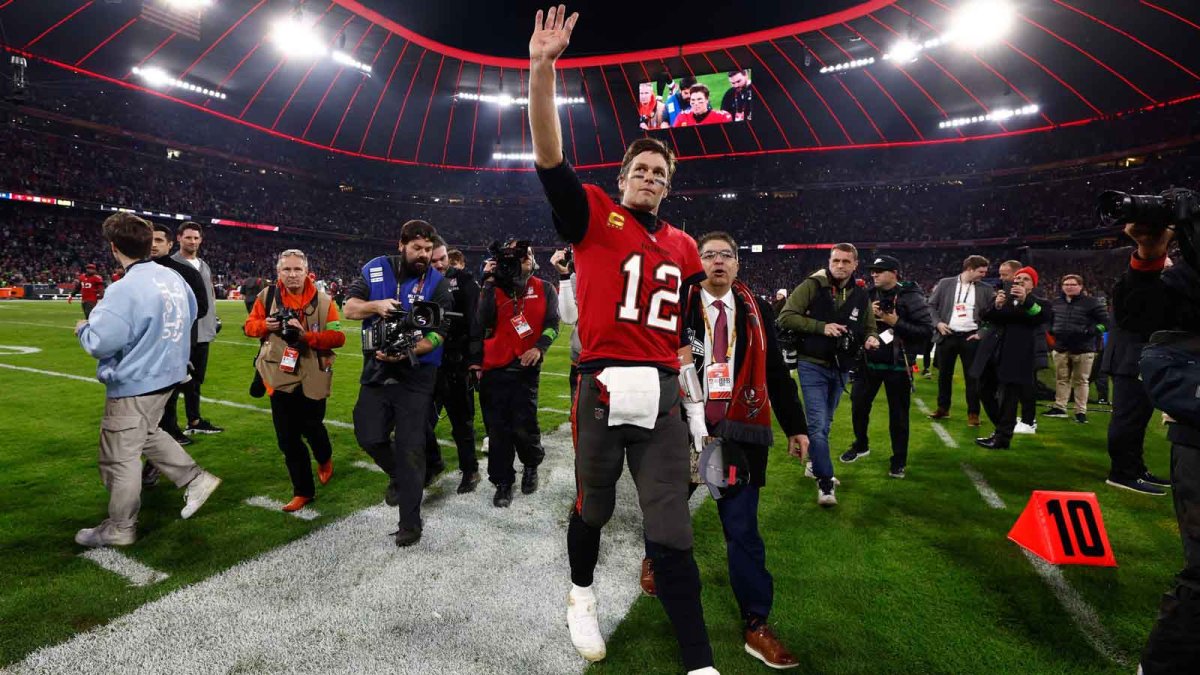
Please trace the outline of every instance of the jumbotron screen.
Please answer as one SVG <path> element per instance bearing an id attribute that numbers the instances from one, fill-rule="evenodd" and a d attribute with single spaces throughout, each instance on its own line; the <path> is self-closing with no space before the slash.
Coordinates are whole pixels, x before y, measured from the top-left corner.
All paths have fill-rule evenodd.
<path id="1" fill-rule="evenodd" d="M 751 82 L 751 69 L 733 71 L 639 83 L 638 98 L 639 129 L 663 129 L 752 120 L 755 95 Z"/>

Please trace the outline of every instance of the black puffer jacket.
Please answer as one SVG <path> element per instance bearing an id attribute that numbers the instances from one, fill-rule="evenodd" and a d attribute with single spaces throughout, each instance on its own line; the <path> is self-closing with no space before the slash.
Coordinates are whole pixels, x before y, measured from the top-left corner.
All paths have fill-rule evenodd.
<path id="1" fill-rule="evenodd" d="M 866 352 L 868 362 L 909 368 L 924 351 L 934 334 L 935 324 L 932 313 L 924 294 L 917 284 L 906 281 L 900 283 L 888 292 L 875 287 L 870 290 L 870 302 L 878 301 L 885 310 L 893 302 L 899 319 L 893 328 L 896 338 L 888 345 L 881 344 L 879 349 Z M 881 334 L 889 327 L 881 320 L 877 318 L 877 329 Z"/>
<path id="2" fill-rule="evenodd" d="M 1103 300 L 1092 296 L 1077 295 L 1073 300 L 1061 295 L 1052 304 L 1054 322 L 1050 330 L 1055 340 L 1055 351 L 1073 354 L 1083 354 L 1097 351 L 1097 338 L 1105 331 L 1110 319 Z"/>

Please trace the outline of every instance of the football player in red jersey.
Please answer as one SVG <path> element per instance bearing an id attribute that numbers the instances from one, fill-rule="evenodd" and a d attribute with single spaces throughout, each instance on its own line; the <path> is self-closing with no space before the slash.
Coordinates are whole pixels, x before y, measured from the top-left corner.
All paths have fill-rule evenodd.
<path id="1" fill-rule="evenodd" d="M 68 298 L 68 305 L 76 294 L 80 294 L 85 320 L 89 319 L 91 312 L 102 295 L 105 284 L 103 277 L 98 274 L 96 264 L 88 263 L 85 267 L 85 273 L 78 275 L 76 284 Z"/>
<path id="2" fill-rule="evenodd" d="M 734 120 L 729 112 L 712 109 L 710 103 L 710 91 L 704 84 L 696 84 L 691 87 L 689 96 L 690 110 L 678 114 L 672 126 L 681 127 L 726 123 Z"/>
<path id="3" fill-rule="evenodd" d="M 592 581 L 598 557 L 601 529 L 614 512 L 616 486 L 626 457 L 638 492 L 659 598 L 671 622 L 688 672 L 710 675 L 715 672 L 700 600 L 700 578 L 692 552 L 693 541 L 688 504 L 690 469 L 689 426 L 696 429 L 695 445 L 706 433 L 702 403 L 689 398 L 688 407 L 699 407 L 698 419 L 690 415 L 687 425 L 679 414 L 681 353 L 686 354 L 692 382 L 696 380 L 682 321 L 680 299 L 686 283 L 701 280 L 703 273 L 694 239 L 658 218 L 659 207 L 668 190 L 675 167 L 674 154 L 656 139 L 637 139 L 625 153 L 616 183 L 622 197 L 618 204 L 598 185 L 583 185 L 564 157 L 561 130 L 555 104 L 555 62 L 567 46 L 578 16 L 559 6 L 537 14 L 530 44 L 530 118 L 536 167 L 553 210 L 556 230 L 574 249 L 581 346 L 578 386 L 572 416 L 576 445 L 577 498 L 567 530 L 572 582 L 567 613 L 572 642 L 585 659 L 596 662 L 605 656 L 605 644 L 599 629 Z"/>

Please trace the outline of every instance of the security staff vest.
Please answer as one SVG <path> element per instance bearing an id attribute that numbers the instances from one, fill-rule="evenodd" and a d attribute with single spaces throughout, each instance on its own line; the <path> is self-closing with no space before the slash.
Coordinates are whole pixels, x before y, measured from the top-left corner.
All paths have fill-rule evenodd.
<path id="1" fill-rule="evenodd" d="M 255 365 L 264 382 L 273 390 L 290 393 L 300 386 L 305 397 L 315 400 L 327 399 L 331 392 L 332 370 L 322 370 L 317 351 L 302 342 L 297 345 L 299 356 L 295 370 L 289 373 L 282 370 L 279 366 L 288 345 L 277 332 L 270 332 L 262 343 Z M 309 333 L 326 330 L 331 298 L 319 290 L 312 301 L 304 307 L 303 316 L 299 319 Z M 267 305 L 270 287 L 259 292 L 257 299 L 263 304 L 267 317 L 272 316 L 281 302 L 277 292 L 270 308 Z"/>
<path id="2" fill-rule="evenodd" d="M 493 289 L 496 310 L 494 326 L 490 327 L 492 336 L 484 340 L 484 355 L 482 367 L 486 371 L 505 367 L 535 346 L 542 334 L 546 309 L 546 297 L 543 280 L 530 276 L 521 295 L 515 298 L 509 296 L 497 287 Z M 515 320 L 522 315 L 530 330 L 524 337 L 519 334 Z"/>

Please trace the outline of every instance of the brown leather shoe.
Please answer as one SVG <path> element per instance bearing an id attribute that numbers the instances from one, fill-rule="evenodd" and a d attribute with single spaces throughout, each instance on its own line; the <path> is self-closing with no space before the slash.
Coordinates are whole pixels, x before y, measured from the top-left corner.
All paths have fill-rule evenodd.
<path id="1" fill-rule="evenodd" d="M 950 414 L 948 410 L 939 408 L 932 413 L 927 416 L 931 419 L 938 419 L 949 418 Z"/>
<path id="2" fill-rule="evenodd" d="M 642 562 L 640 578 L 640 585 L 642 590 L 645 595 L 652 597 L 656 597 L 656 588 L 653 570 L 652 562 L 650 558 L 643 558 Z"/>
<path id="3" fill-rule="evenodd" d="M 968 427 L 980 427 L 980 417 L 977 413 L 975 414 L 968 414 Z"/>
<path id="4" fill-rule="evenodd" d="M 744 650 L 773 669 L 785 669 L 797 667 L 799 664 L 797 660 L 781 643 L 771 630 L 767 624 L 763 623 L 753 630 L 746 629 Z"/>

